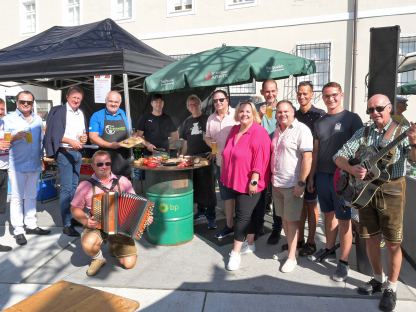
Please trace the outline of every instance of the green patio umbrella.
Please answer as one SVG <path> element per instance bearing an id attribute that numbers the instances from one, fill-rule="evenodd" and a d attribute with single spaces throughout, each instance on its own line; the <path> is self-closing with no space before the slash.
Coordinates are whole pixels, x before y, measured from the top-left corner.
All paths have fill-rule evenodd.
<path id="1" fill-rule="evenodd" d="M 250 82 L 254 79 L 257 81 L 263 81 L 267 79 L 282 79 L 291 76 L 301 76 L 315 73 L 315 62 L 286 53 L 265 48 L 244 46 L 223 46 L 218 48 L 213 49 L 194 54 L 170 64 L 149 76 L 145 79 L 144 88 L 146 93 L 166 93 L 194 88 L 213 86 L 223 86 L 240 84 Z"/>
<path id="2" fill-rule="evenodd" d="M 403 95 L 405 95 L 416 94 L 416 80 L 414 80 L 409 82 L 405 84 L 404 84 L 397 88 L 397 93 Z"/>

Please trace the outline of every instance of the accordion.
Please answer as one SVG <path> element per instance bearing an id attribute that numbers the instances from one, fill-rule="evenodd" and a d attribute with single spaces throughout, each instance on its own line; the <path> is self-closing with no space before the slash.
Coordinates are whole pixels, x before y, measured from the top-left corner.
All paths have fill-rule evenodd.
<path id="1" fill-rule="evenodd" d="M 107 193 L 97 194 L 93 195 L 91 213 L 95 220 L 98 224 L 97 228 L 108 234 L 120 234 L 139 240 L 148 224 L 149 217 L 153 215 L 153 211 L 154 203 L 149 201 L 145 198 L 137 195 L 128 193 L 109 192 Z"/>

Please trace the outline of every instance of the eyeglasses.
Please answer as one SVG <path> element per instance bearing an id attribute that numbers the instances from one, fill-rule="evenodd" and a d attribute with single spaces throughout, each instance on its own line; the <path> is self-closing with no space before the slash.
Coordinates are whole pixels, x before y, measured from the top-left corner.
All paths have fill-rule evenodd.
<path id="1" fill-rule="evenodd" d="M 326 94 L 322 96 L 327 99 L 328 99 L 332 97 L 333 98 L 334 98 L 338 97 L 339 93 L 336 93 L 332 94 Z"/>
<path id="2" fill-rule="evenodd" d="M 223 103 L 226 98 L 220 98 L 218 99 L 213 99 L 213 102 L 214 104 L 219 102 Z"/>
<path id="3" fill-rule="evenodd" d="M 112 163 L 110 162 L 100 162 L 96 163 L 96 166 L 99 167 L 103 167 L 104 165 L 108 167 L 110 167 Z"/>
<path id="4" fill-rule="evenodd" d="M 379 106 L 368 108 L 367 108 L 366 112 L 367 114 L 371 114 L 375 111 L 379 113 L 383 112 L 384 110 L 390 103 L 389 103 L 384 106 Z"/>
<path id="5" fill-rule="evenodd" d="M 19 104 L 25 105 L 23 104 L 32 105 L 33 105 L 34 101 L 19 100 L 18 99 Z"/>

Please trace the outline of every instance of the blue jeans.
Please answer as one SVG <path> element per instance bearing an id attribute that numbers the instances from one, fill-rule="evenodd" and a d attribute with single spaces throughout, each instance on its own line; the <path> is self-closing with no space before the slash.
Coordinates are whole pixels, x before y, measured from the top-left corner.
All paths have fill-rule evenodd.
<path id="1" fill-rule="evenodd" d="M 58 171 L 60 181 L 61 189 L 60 187 L 59 201 L 63 226 L 67 227 L 71 225 L 71 217 L 70 205 L 71 201 L 74 196 L 75 192 L 79 182 L 80 169 L 82 161 L 82 157 L 80 152 L 71 150 L 63 151 L 60 150 L 58 153 L 56 161 L 57 161 Z"/>

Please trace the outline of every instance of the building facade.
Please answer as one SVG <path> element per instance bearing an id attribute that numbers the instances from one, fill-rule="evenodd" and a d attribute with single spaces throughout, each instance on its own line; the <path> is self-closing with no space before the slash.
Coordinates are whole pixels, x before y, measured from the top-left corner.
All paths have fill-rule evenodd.
<path id="1" fill-rule="evenodd" d="M 416 3 L 412 0 L 341 0 L 335 1 L 325 0 L 140 0 L 4 0 L 0 2 L 0 9 L 3 14 L 0 29 L 0 49 L 16 43 L 56 25 L 78 25 L 97 21 L 110 17 L 135 36 L 154 48 L 166 54 L 179 58 L 186 55 L 217 47 L 223 44 L 256 46 L 279 50 L 316 60 L 317 73 L 311 76 L 279 80 L 279 98 L 295 99 L 295 85 L 302 80 L 311 80 L 316 86 L 316 104 L 322 107 L 319 90 L 327 81 L 337 81 L 343 86 L 345 95 L 345 107 L 350 109 L 353 101 L 356 112 L 365 119 L 365 105 L 367 97 L 366 77 L 369 65 L 370 28 L 399 25 L 401 29 L 400 53 L 416 52 Z M 232 87 L 231 92 L 236 95 L 254 96 L 259 94 L 260 84 L 253 83 L 241 86 Z M 408 111 L 404 113 L 408 118 L 416 115 L 416 96 L 410 96 Z M 398 75 L 399 84 L 416 79 L 415 71 Z M 354 35 L 354 24 L 356 28 L 356 50 L 353 49 Z M 353 56 L 355 52 L 356 71 L 353 78 Z"/>

